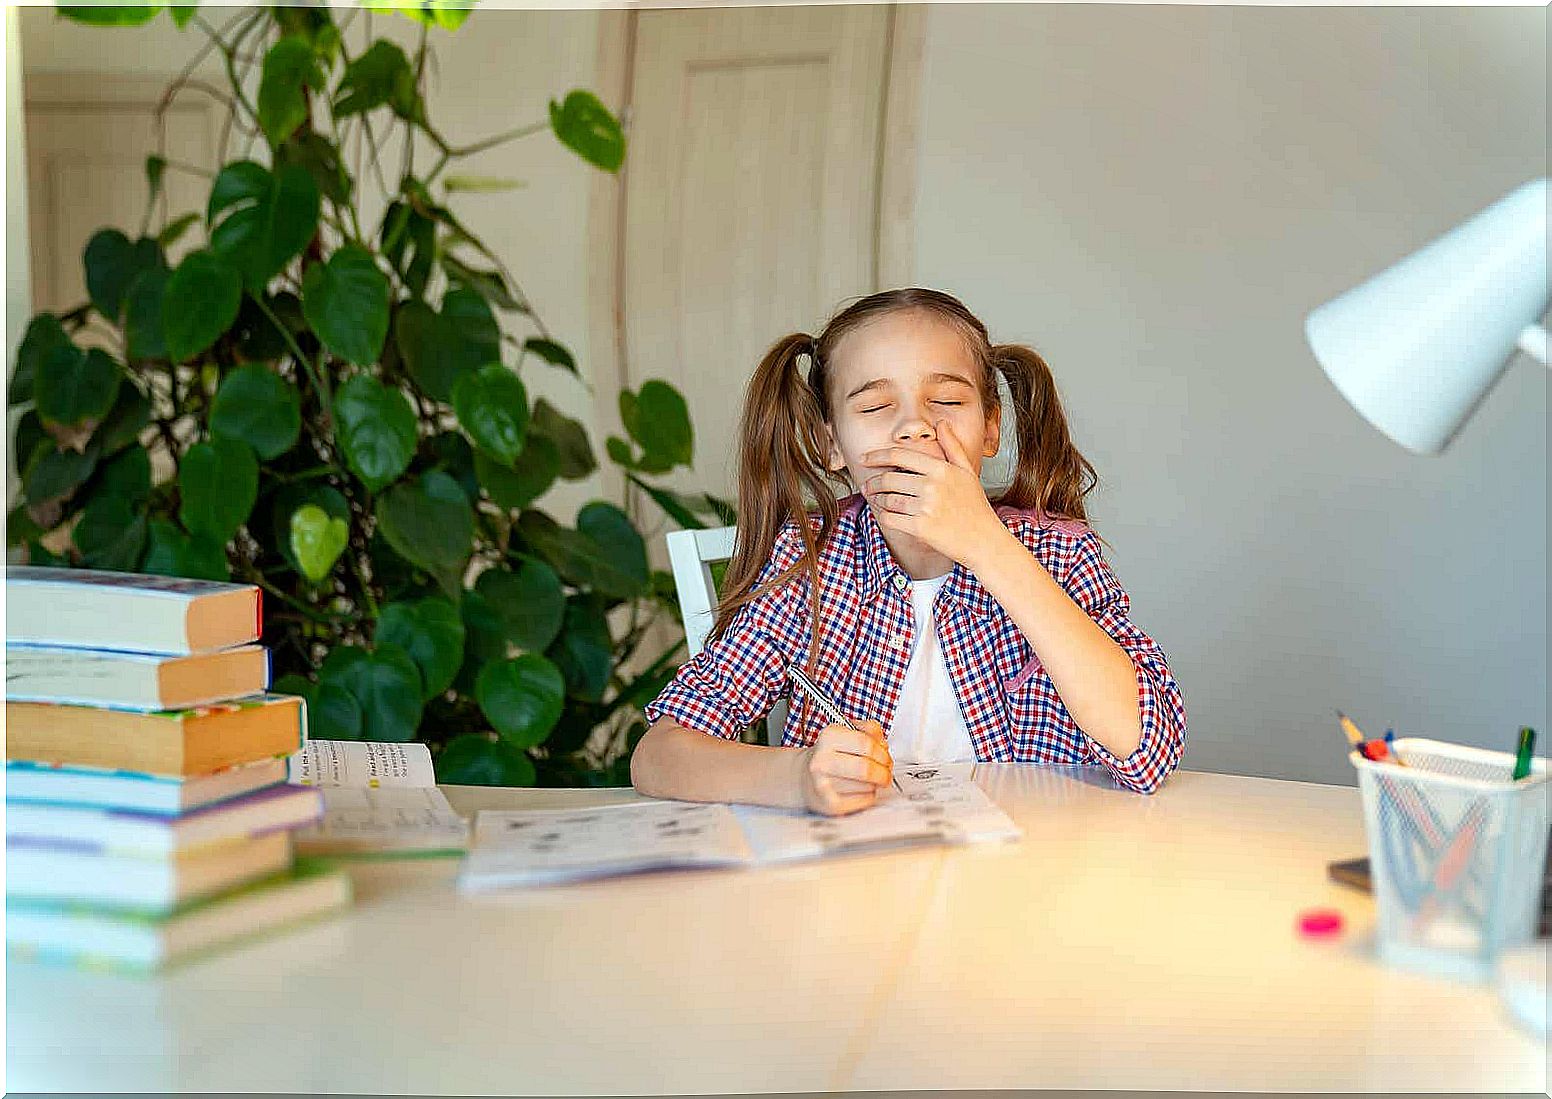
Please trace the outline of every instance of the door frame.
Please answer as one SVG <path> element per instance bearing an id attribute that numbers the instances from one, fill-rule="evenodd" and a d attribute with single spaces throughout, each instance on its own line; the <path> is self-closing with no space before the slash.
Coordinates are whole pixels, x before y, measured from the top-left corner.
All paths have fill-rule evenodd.
<path id="1" fill-rule="evenodd" d="M 921 83 L 928 12 L 926 3 L 891 3 L 886 39 L 884 114 L 879 130 L 874 286 L 872 290 L 908 285 L 914 276 L 914 239 Z M 594 383 L 595 435 L 624 434 L 614 396 L 626 383 L 625 316 L 617 307 L 624 280 L 625 176 L 631 162 L 628 152 L 619 174 L 595 172 L 589 186 L 587 222 L 587 322 Z M 639 8 L 600 8 L 594 85 L 603 103 L 614 106 L 628 138 L 630 130 L 631 96 Z M 610 463 L 599 466 L 605 498 L 626 501 L 624 474 Z"/>

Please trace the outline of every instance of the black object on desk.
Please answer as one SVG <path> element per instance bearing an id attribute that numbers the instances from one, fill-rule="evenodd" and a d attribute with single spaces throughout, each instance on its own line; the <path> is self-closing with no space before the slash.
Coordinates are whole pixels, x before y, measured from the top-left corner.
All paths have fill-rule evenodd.
<path id="1" fill-rule="evenodd" d="M 1328 875 L 1331 880 L 1368 892 L 1372 892 L 1370 869 L 1370 860 L 1366 857 L 1328 863 Z M 1547 937 L 1552 934 L 1552 845 L 1549 845 L 1548 857 L 1544 869 L 1540 919 L 1537 937 Z"/>

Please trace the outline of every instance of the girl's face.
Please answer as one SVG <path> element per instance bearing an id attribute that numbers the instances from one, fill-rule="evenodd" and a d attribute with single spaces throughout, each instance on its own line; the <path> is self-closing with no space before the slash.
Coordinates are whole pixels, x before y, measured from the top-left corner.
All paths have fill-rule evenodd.
<path id="1" fill-rule="evenodd" d="M 889 314 L 843 336 L 831 356 L 828 383 L 831 409 L 829 467 L 834 473 L 846 472 L 854 489 L 883 468 L 863 465 L 863 456 L 870 451 L 897 445 L 948 460 L 938 440 L 938 422 L 946 420 L 978 472 L 983 458 L 994 456 L 998 451 L 1000 419 L 997 410 L 984 408 L 978 383 L 979 368 L 956 329 L 918 311 Z"/>

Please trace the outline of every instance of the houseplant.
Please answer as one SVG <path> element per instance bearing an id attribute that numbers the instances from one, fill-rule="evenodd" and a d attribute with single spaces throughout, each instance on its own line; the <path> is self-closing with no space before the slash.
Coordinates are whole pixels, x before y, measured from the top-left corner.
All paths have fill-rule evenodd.
<path id="1" fill-rule="evenodd" d="M 564 524 L 536 504 L 552 483 L 593 473 L 597 461 L 585 427 L 527 392 L 526 369 L 579 372 L 571 353 L 545 326 L 504 263 L 451 208 L 459 192 L 503 185 L 455 174 L 465 157 L 546 129 L 596 169 L 617 172 L 626 151 L 621 125 L 592 93 L 579 89 L 550 104 L 548 121 L 457 146 L 439 130 L 426 87 L 431 34 L 458 30 L 469 10 L 432 3 L 400 9 L 421 24 L 412 50 L 370 33 L 370 16 L 315 7 L 252 8 L 215 27 L 197 7 L 169 6 L 166 15 L 201 41 L 193 61 L 162 98 L 214 93 L 229 112 L 205 210 L 154 217 L 166 172 L 183 169 L 156 152 L 147 158 L 148 212 L 136 235 L 105 227 L 87 241 L 83 256 L 89 301 L 66 313 L 34 316 L 19 350 L 8 401 L 24 409 L 14 438 L 23 496 L 9 516 L 9 541 L 27 561 L 246 581 L 263 587 L 278 689 L 307 696 L 312 737 L 428 742 L 442 781 L 509 785 L 628 783 L 628 753 L 644 730 L 638 710 L 672 674 L 684 644 L 644 653 L 653 623 L 677 613 L 669 574 L 650 570 L 637 508 L 650 506 L 686 527 L 733 521 L 725 500 L 674 493 L 652 479 L 691 462 L 693 435 L 683 396 L 661 380 L 618 395 L 628 438 L 609 438 L 606 452 L 639 490 L 627 510 L 599 500 Z M 160 16 L 161 7 L 61 7 L 61 15 L 87 23 L 135 25 Z M 190 75 L 208 53 L 221 57 L 227 87 L 200 89 Z M 389 182 L 381 160 L 388 142 L 407 150 L 398 181 Z M 371 158 L 354 172 L 345 151 L 364 141 Z M 365 194 L 373 178 L 384 181 L 370 225 Z"/>

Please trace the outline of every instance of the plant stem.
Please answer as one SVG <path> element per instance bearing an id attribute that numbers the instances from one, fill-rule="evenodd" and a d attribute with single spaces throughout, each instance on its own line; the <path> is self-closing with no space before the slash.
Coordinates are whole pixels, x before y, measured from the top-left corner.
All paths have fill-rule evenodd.
<path id="1" fill-rule="evenodd" d="M 264 301 L 262 295 L 248 291 L 249 296 L 257 307 L 282 335 L 294 357 L 306 372 L 317 390 L 326 420 L 333 424 L 332 405 L 332 396 L 321 371 L 303 352 L 290 331 Z"/>

